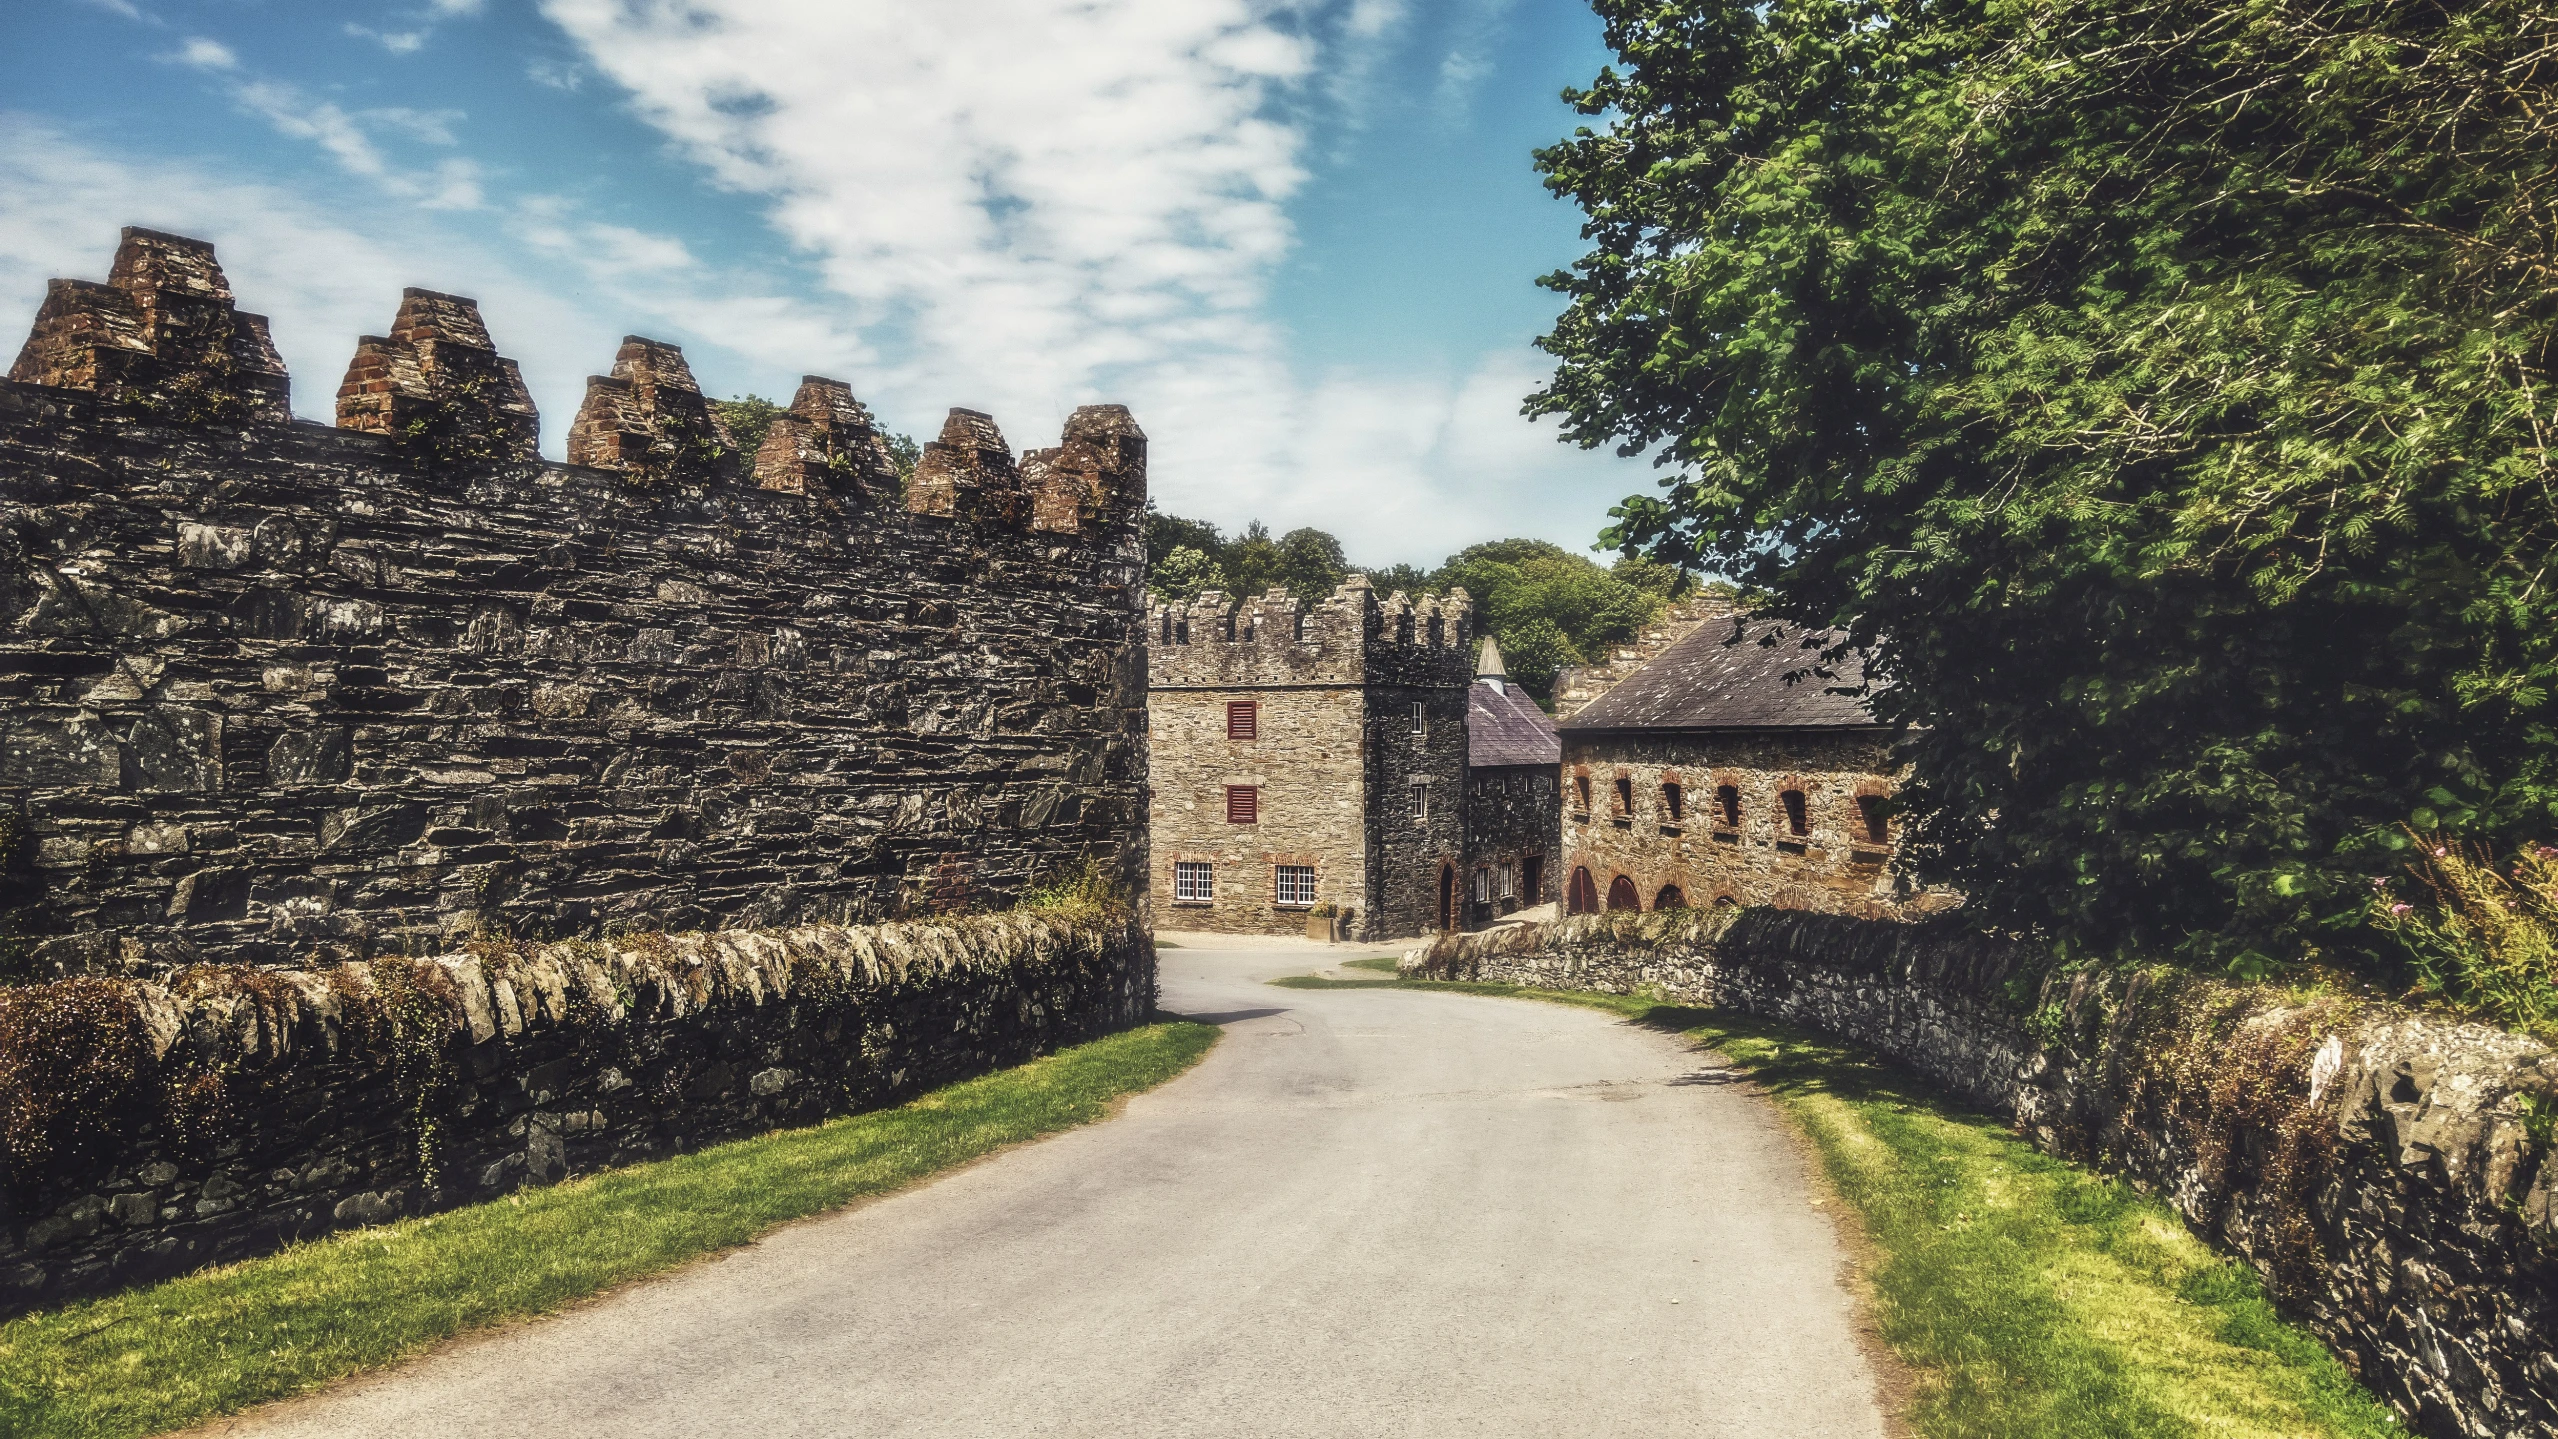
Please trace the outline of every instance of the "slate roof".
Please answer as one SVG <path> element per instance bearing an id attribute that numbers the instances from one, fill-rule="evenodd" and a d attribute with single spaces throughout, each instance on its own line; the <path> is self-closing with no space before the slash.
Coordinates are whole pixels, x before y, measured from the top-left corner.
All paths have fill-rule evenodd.
<path id="1" fill-rule="evenodd" d="M 1469 767 L 1522 765 L 1559 766 L 1562 749 L 1554 725 L 1537 704 L 1514 684 L 1503 686 L 1480 680 L 1471 685 L 1468 724 Z"/>
<path id="2" fill-rule="evenodd" d="M 1873 727 L 1876 722 L 1860 700 L 1827 691 L 1862 683 L 1862 663 L 1852 654 L 1824 673 L 1805 673 L 1789 684 L 1786 675 L 1811 669 L 1827 636 L 1814 636 L 1808 650 L 1801 633 L 1775 621 L 1747 621 L 1737 637 L 1732 619 L 1705 622 L 1562 723 L 1561 728 L 1577 731 L 1820 728 Z M 1772 634 L 1784 635 L 1771 645 L 1759 642 Z"/>

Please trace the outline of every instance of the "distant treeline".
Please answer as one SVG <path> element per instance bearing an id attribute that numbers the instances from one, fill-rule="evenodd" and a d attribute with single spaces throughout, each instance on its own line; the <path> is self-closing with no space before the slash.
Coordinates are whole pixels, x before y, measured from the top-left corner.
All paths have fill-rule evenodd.
<path id="1" fill-rule="evenodd" d="M 1151 590 L 1162 600 L 1188 600 L 1207 588 L 1250 597 L 1277 585 L 1304 599 L 1326 596 L 1351 572 L 1365 573 L 1381 597 L 1400 591 L 1415 597 L 1464 587 L 1473 601 L 1481 628 L 1498 640 L 1510 677 L 1546 703 L 1561 667 L 1603 658 L 1695 582 L 1676 567 L 1640 558 L 1619 559 L 1610 567 L 1545 540 L 1510 539 L 1469 546 L 1429 571 L 1407 564 L 1367 567 L 1352 565 L 1332 533 L 1303 527 L 1275 536 L 1257 519 L 1231 538 L 1209 523 L 1151 511 L 1147 517 Z"/>

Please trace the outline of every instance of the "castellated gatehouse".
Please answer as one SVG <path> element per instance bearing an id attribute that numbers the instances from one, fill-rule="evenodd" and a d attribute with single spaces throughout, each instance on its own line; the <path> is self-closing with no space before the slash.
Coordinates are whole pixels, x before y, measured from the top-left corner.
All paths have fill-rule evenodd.
<path id="1" fill-rule="evenodd" d="M 165 975 L 197 962 L 301 965 L 432 948 L 477 931 L 543 938 L 868 920 L 1001 907 L 1052 871 L 1097 864 L 1133 896 L 1145 887 L 1145 436 L 1124 407 L 1078 408 L 1055 445 L 1016 457 L 990 416 L 960 409 L 903 478 L 870 415 L 842 382 L 811 376 L 753 453 L 741 453 L 673 345 L 633 336 L 588 387 L 561 465 L 537 458 L 534 402 L 471 300 L 414 288 L 385 308 L 386 332 L 357 340 L 328 426 L 291 418 L 286 373 L 262 318 L 239 311 L 208 243 L 132 228 L 105 283 L 55 280 L 0 396 L 0 802 L 8 829 L 8 941 L 20 975 Z"/>
<path id="2" fill-rule="evenodd" d="M 1166 927 L 1252 933 L 1298 933 L 1317 914 L 1341 915 L 1347 936 L 1374 939 L 1453 928 L 1465 901 L 1468 694 L 1476 659 L 1470 598 L 1461 588 L 1443 597 L 1377 596 L 1365 576 L 1352 575 L 1330 595 L 1299 599 L 1280 588 L 1240 603 L 1216 590 L 1150 611 L 1153 891 L 1158 921 Z"/>

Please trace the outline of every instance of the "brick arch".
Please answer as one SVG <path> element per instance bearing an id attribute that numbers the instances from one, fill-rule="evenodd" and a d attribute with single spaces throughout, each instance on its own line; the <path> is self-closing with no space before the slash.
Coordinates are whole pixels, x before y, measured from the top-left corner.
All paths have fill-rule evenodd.
<path id="1" fill-rule="evenodd" d="M 1584 914 L 1597 912 L 1599 905 L 1595 882 L 1587 865 L 1573 867 L 1568 887 L 1567 914 Z"/>
<path id="2" fill-rule="evenodd" d="M 1639 888 L 1631 878 L 1623 874 L 1618 874 L 1612 879 L 1606 898 L 1606 908 L 1610 911 L 1640 911 L 1643 907 Z"/>

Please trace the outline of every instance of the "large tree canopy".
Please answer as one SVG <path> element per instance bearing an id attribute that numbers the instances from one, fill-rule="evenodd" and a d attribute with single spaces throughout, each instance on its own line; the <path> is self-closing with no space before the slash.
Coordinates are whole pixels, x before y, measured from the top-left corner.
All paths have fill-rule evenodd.
<path id="1" fill-rule="evenodd" d="M 2361 911 L 2396 825 L 2444 826 L 2499 843 L 2558 830 L 2551 690 L 2558 673 L 2550 338 L 2558 309 L 2558 105 L 2549 85 L 2558 20 L 2513 0 L 2468 5 L 2272 0 L 1598 0 L 1621 64 L 1574 98 L 1608 123 L 1540 153 L 1550 187 L 1586 208 L 1592 253 L 1547 283 L 1571 301 L 1544 344 L 1560 365 L 1530 409 L 1563 416 L 1571 438 L 1661 458 L 1665 492 L 1626 500 L 1607 540 L 1744 579 L 1784 615 L 1872 646 L 1878 710 L 1910 731 L 1909 856 L 1926 877 L 1960 886 L 1986 920 L 2036 927 L 2070 949 L 2176 951 L 2251 968 L 2298 957 L 2385 963 Z"/>

